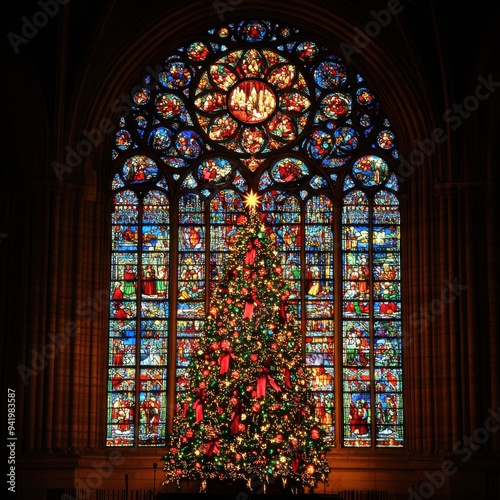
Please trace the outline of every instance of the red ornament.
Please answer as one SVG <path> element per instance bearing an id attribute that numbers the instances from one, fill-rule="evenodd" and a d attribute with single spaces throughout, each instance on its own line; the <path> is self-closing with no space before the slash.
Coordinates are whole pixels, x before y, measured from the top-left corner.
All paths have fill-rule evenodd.
<path id="1" fill-rule="evenodd" d="M 319 439 L 320 435 L 319 429 L 317 428 L 313 428 L 311 431 L 311 437 L 314 441 L 315 440 Z"/>
<path id="2" fill-rule="evenodd" d="M 305 468 L 305 470 L 306 474 L 310 475 L 314 475 L 316 471 L 314 464 L 310 463 L 308 463 Z"/>
<path id="3" fill-rule="evenodd" d="M 252 405 L 252 411 L 257 413 L 258 412 L 260 411 L 261 407 L 262 406 L 258 403 L 256 403 Z"/>
<path id="4" fill-rule="evenodd" d="M 231 373 L 231 377 L 234 379 L 238 379 L 240 376 L 240 372 L 236 370 Z"/>
<path id="5" fill-rule="evenodd" d="M 250 359 L 251 361 L 256 362 L 258 359 L 258 355 L 256 354 L 251 354 Z"/>

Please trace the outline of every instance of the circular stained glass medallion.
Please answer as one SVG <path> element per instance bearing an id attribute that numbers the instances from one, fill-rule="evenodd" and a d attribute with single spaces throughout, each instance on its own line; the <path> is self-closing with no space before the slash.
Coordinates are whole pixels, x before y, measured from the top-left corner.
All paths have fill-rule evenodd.
<path id="1" fill-rule="evenodd" d="M 388 175 L 388 164 L 381 158 L 374 155 L 365 155 L 358 159 L 353 165 L 352 170 L 354 175 L 364 186 L 368 186 L 370 187 L 382 184 L 386 179 Z"/>

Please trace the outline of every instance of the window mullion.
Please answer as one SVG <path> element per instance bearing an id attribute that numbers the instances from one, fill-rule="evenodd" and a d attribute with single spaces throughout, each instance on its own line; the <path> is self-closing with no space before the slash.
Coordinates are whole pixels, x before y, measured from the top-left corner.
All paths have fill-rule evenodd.
<path id="1" fill-rule="evenodd" d="M 178 256 L 179 212 L 178 204 L 171 200 L 170 207 L 171 211 L 170 218 L 170 223 L 169 274 L 170 272 L 169 309 L 168 356 L 167 365 L 167 395 L 168 407 L 166 427 L 166 431 L 167 435 L 171 434 L 176 404 L 177 362 L 177 318 L 178 296 Z"/>
<path id="2" fill-rule="evenodd" d="M 141 311 L 143 275 L 143 247 L 142 243 L 143 239 L 143 222 L 144 196 L 143 194 L 139 196 L 138 225 L 138 232 L 137 251 L 138 255 L 136 301 L 136 354 L 135 365 L 136 369 L 135 378 L 135 397 L 134 432 L 134 440 L 135 446 L 139 446 L 140 418 L 140 378 L 141 366 L 140 362 L 141 356 Z"/>
<path id="3" fill-rule="evenodd" d="M 340 446 L 344 439 L 343 424 L 343 338 L 342 311 L 342 282 L 343 278 L 342 265 L 342 203 L 336 198 L 333 203 L 334 211 L 333 231 L 334 237 L 334 274 L 335 278 L 334 283 L 334 333 L 335 355 L 334 359 L 335 365 L 334 378 L 335 382 L 334 387 L 335 417 L 335 443 Z"/>
<path id="4" fill-rule="evenodd" d="M 370 392 L 370 396 L 371 444 L 372 449 L 375 448 L 376 442 L 376 430 L 375 393 L 375 367 L 374 344 L 374 308 L 373 285 L 373 198 L 368 196 L 368 216 L 369 229 L 368 242 L 368 261 L 369 265 L 368 282 L 369 304 L 369 362 Z"/>

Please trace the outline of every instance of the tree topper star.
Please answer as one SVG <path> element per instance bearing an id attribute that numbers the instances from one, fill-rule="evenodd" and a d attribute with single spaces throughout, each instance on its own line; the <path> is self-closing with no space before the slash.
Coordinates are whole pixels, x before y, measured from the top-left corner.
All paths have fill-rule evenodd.
<path id="1" fill-rule="evenodd" d="M 260 198 L 261 198 L 258 194 L 253 192 L 253 190 L 251 190 L 245 195 L 244 196 L 244 201 L 245 207 L 251 210 L 255 210 L 261 203 Z"/>

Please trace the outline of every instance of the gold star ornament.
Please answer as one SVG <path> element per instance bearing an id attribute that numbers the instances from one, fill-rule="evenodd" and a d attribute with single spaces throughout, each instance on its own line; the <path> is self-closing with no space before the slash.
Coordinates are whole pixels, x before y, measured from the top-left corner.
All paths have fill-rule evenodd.
<path id="1" fill-rule="evenodd" d="M 245 196 L 244 194 L 244 201 L 245 207 L 251 210 L 256 210 L 256 209 L 261 203 L 260 198 L 262 197 L 257 194 L 252 191 L 254 190 L 250 190 Z"/>

